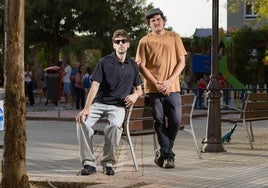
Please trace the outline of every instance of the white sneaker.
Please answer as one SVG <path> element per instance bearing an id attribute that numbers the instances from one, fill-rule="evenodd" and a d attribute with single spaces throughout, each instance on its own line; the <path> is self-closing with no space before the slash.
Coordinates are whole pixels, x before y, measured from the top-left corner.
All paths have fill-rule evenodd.
<path id="1" fill-rule="evenodd" d="M 65 107 L 65 109 L 70 110 L 74 109 L 73 108 L 70 104 L 66 104 Z"/>

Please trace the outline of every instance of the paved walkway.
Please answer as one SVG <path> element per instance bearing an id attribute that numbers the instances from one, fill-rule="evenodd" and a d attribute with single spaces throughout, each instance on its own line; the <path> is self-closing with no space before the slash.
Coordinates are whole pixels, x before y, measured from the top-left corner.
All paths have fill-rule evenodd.
<path id="1" fill-rule="evenodd" d="M 77 110 L 61 110 L 59 118 L 57 109 L 51 104 L 45 106 L 41 104 L 36 106 L 27 108 L 27 134 L 28 138 L 27 147 L 27 170 L 30 180 L 39 185 L 43 182 L 47 185 L 50 183 L 56 187 L 77 187 L 91 187 L 98 188 L 113 187 L 136 188 L 140 187 L 145 188 L 171 188 L 175 187 L 184 188 L 198 188 L 229 187 L 242 188 L 268 187 L 268 131 L 267 122 L 263 121 L 255 123 L 254 130 L 255 139 L 254 146 L 254 150 L 251 150 L 247 141 L 246 133 L 241 126 L 236 129 L 233 135 L 230 143 L 222 144 L 227 152 L 213 153 L 202 153 L 202 159 L 198 159 L 191 135 L 181 132 L 177 138 L 174 150 L 176 154 L 175 165 L 175 169 L 162 169 L 156 166 L 153 162 L 154 157 L 152 136 L 132 137 L 139 166 L 139 172 L 135 172 L 129 148 L 125 141 L 122 140 L 117 154 L 118 158 L 118 162 L 115 168 L 116 176 L 107 176 L 101 173 L 101 167 L 98 163 L 97 173 L 90 176 L 79 176 L 80 167 L 74 120 Z M 206 112 L 195 110 L 197 115 L 193 122 L 200 149 L 204 146 L 200 143 L 206 134 L 206 126 L 207 118 L 199 116 Z M 94 140 L 95 154 L 98 158 L 102 155 L 101 151 L 103 142 L 102 136 L 95 136 Z M 232 125 L 226 124 L 222 124 L 222 130 L 223 134 L 227 132 L 231 129 Z"/>

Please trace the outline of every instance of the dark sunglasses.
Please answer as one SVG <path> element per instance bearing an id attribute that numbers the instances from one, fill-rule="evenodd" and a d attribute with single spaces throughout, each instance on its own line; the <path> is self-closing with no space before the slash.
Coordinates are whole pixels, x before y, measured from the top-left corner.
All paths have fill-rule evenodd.
<path id="1" fill-rule="evenodd" d="M 123 39 L 119 40 L 114 40 L 115 45 L 116 44 L 120 44 L 121 41 L 123 45 L 124 44 L 128 42 L 128 40 L 126 39 Z"/>

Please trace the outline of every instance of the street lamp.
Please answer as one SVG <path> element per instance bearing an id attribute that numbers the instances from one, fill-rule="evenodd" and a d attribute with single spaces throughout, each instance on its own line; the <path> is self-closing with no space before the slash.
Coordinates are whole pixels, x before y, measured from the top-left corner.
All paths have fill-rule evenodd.
<path id="1" fill-rule="evenodd" d="M 219 80 L 218 79 L 218 36 L 219 30 L 218 26 L 219 8 L 219 0 L 212 0 L 212 46 L 211 53 L 212 51 L 211 62 L 211 71 L 210 80 L 207 87 L 208 91 L 206 94 L 208 98 L 208 115 L 206 129 L 206 137 L 204 141 L 205 143 L 203 147 L 202 152 L 221 152 L 225 151 L 222 145 L 221 136 L 220 107 L 220 97 L 221 97 Z"/>

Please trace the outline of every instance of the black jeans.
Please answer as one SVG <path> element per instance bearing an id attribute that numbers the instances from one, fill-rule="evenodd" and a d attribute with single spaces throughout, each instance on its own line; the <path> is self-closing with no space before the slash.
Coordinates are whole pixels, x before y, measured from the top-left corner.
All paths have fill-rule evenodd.
<path id="1" fill-rule="evenodd" d="M 172 150 L 174 145 L 175 139 L 177 135 L 179 128 L 181 120 L 181 100 L 180 93 L 174 92 L 169 95 L 170 96 L 165 96 L 159 93 L 151 93 L 149 94 L 149 98 L 150 104 L 153 110 L 154 123 L 154 127 L 157 135 L 159 146 L 160 144 L 160 151 L 164 158 L 174 158 L 175 154 Z"/>
<path id="2" fill-rule="evenodd" d="M 75 87 L 76 95 L 76 109 L 83 109 L 85 105 L 85 90 L 86 89 L 82 88 Z"/>
<path id="3" fill-rule="evenodd" d="M 25 93 L 28 98 L 30 102 L 30 105 L 34 105 L 35 104 L 34 100 L 33 89 L 33 82 L 32 81 L 30 82 L 25 82 Z"/>

